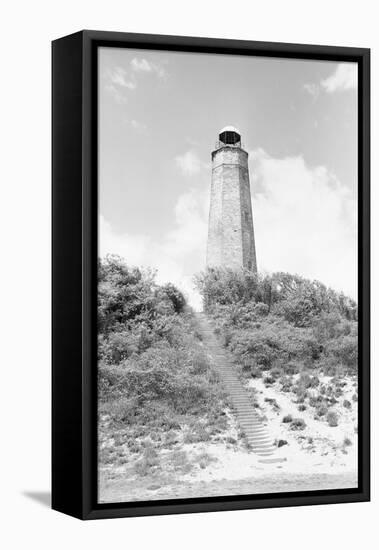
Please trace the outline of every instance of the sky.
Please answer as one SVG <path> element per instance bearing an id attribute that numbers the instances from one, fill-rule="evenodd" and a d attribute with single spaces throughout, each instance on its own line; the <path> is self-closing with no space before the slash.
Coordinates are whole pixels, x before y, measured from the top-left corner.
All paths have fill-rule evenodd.
<path id="1" fill-rule="evenodd" d="M 286 271 L 317 280 L 356 299 L 357 293 L 357 64 L 255 57 L 107 48 L 101 48 L 99 58 L 99 256 L 109 253 L 122 255 L 128 264 L 156 268 L 158 282 L 174 282 L 186 293 L 190 302 L 196 309 L 200 309 L 200 298 L 193 287 L 193 275 L 204 269 L 211 179 L 211 155 L 221 127 L 234 125 L 241 131 L 243 146 L 248 152 L 258 270 L 264 273 Z"/>

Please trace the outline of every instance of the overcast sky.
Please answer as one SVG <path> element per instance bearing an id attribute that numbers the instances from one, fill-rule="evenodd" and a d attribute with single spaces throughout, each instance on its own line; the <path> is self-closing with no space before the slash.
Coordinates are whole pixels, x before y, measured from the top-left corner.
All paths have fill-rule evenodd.
<path id="1" fill-rule="evenodd" d="M 249 152 L 249 161 L 258 268 L 261 272 L 286 271 L 317 279 L 356 298 L 357 290 L 357 70 L 356 64 L 275 59 L 271 58 L 196 54 L 108 48 L 101 48 L 99 60 L 99 213 L 100 217 L 99 254 L 118 253 L 130 264 L 156 267 L 160 282 L 171 280 L 186 291 L 196 306 L 197 298 L 192 289 L 192 274 L 204 269 L 211 174 L 210 155 L 221 127 L 232 124 L 240 129 L 245 149 Z"/>

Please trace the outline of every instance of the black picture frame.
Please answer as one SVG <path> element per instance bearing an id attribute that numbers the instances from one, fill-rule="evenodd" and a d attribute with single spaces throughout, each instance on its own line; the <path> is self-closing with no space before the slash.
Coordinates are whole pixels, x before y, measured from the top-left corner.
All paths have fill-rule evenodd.
<path id="1" fill-rule="evenodd" d="M 52 508 L 81 519 L 88 519 L 276 507 L 368 501 L 370 497 L 370 210 L 369 202 L 370 184 L 370 50 L 362 48 L 277 43 L 93 31 L 86 30 L 55 40 L 52 44 L 52 160 L 52 200 L 53 222 L 52 276 L 53 280 L 52 305 Z M 353 61 L 358 63 L 358 212 L 359 318 L 359 385 L 358 396 L 359 430 L 358 442 L 359 462 L 358 488 L 304 492 L 200 498 L 98 505 L 96 495 L 97 488 L 96 329 L 97 268 L 97 50 L 99 46 L 138 48 L 158 50 L 339 61 Z"/>

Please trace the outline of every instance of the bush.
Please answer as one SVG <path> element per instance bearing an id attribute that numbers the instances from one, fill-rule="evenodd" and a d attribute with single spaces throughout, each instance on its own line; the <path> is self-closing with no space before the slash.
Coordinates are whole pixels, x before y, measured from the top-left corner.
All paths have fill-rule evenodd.
<path id="1" fill-rule="evenodd" d="M 182 293 L 172 284 L 168 283 L 161 288 L 163 292 L 168 298 L 173 306 L 175 312 L 180 313 L 184 310 L 186 303 L 185 299 Z"/>
<path id="2" fill-rule="evenodd" d="M 329 348 L 329 353 L 334 356 L 337 360 L 348 368 L 348 372 L 355 373 L 357 368 L 358 352 L 358 343 L 357 336 L 355 333 L 346 336 L 342 336 L 337 340 L 331 342 Z"/>
<path id="3" fill-rule="evenodd" d="M 200 468 L 203 469 L 207 468 L 212 462 L 216 461 L 216 460 L 213 456 L 208 453 L 204 451 L 197 455 L 196 459 L 198 463 Z"/>
<path id="4" fill-rule="evenodd" d="M 287 381 L 282 384 L 281 389 L 282 391 L 287 393 L 291 391 L 293 388 L 291 382 Z"/>
<path id="5" fill-rule="evenodd" d="M 262 373 L 260 369 L 257 367 L 251 367 L 250 372 L 250 376 L 253 378 L 258 378 L 262 377 Z"/>
<path id="6" fill-rule="evenodd" d="M 218 375 L 212 368 L 197 333 L 197 321 L 186 307 L 183 295 L 172 285 L 159 286 L 151 272 L 128 267 L 119 257 L 108 257 L 99 263 L 98 321 L 99 337 L 98 388 L 100 422 L 99 441 L 108 439 L 115 432 L 114 446 L 120 450 L 125 444 L 131 453 L 139 454 L 146 445 L 147 435 L 150 442 L 142 457 L 135 465 L 137 475 L 147 475 L 159 467 L 157 448 L 175 446 L 180 440 L 180 429 L 195 441 L 206 441 L 226 429 L 227 418 L 220 419 L 220 413 L 227 403 Z M 103 451 L 100 462 L 114 462 L 119 454 Z"/>
<path id="7" fill-rule="evenodd" d="M 219 269 L 211 269 L 197 277 L 198 287 L 204 299 L 206 311 L 213 316 L 226 343 L 238 360 L 245 365 L 254 365 L 263 370 L 273 370 L 273 377 L 279 371 L 290 376 L 302 371 L 304 367 L 309 371 L 316 368 L 326 375 L 349 374 L 356 372 L 357 356 L 357 306 L 352 300 L 325 287 L 322 283 L 286 273 L 278 273 L 268 276 L 260 276 L 245 270 L 237 271 Z M 304 389 L 319 386 L 319 380 L 307 372 L 304 381 Z M 250 370 L 245 366 L 246 374 Z"/>
<path id="8" fill-rule="evenodd" d="M 291 414 L 287 414 L 289 415 L 285 415 L 282 420 L 283 423 L 288 423 L 292 422 L 293 418 Z"/>
<path id="9" fill-rule="evenodd" d="M 317 406 L 316 410 L 316 414 L 318 417 L 325 416 L 328 412 L 328 408 L 326 404 L 325 403 L 321 403 L 321 404 Z"/>
<path id="10" fill-rule="evenodd" d="M 343 406 L 348 409 L 351 409 L 351 402 L 348 400 L 346 398 L 343 402 Z"/>
<path id="11" fill-rule="evenodd" d="M 135 471 L 138 475 L 145 476 L 149 475 L 152 471 L 156 470 L 159 464 L 158 455 L 155 449 L 149 446 L 144 449 L 143 457 L 139 461 L 135 463 L 134 468 Z"/>
<path id="12" fill-rule="evenodd" d="M 305 421 L 303 419 L 299 418 L 294 418 L 291 423 L 290 426 L 291 430 L 301 430 L 305 429 L 306 425 Z"/>
<path id="13" fill-rule="evenodd" d="M 279 367 L 275 367 L 271 369 L 270 374 L 273 378 L 277 379 L 281 376 L 282 372 L 282 371 Z"/>
<path id="14" fill-rule="evenodd" d="M 115 398 L 101 405 L 100 409 L 102 413 L 110 416 L 114 421 L 118 423 L 122 423 L 126 422 L 131 424 L 138 413 L 139 408 L 138 403 L 138 398 L 130 399 L 124 397 L 119 398 Z"/>
<path id="15" fill-rule="evenodd" d="M 296 402 L 297 403 L 303 403 L 308 396 L 308 392 L 302 387 L 297 386 L 296 390 L 295 391 L 297 397 Z"/>
<path id="16" fill-rule="evenodd" d="M 307 373 L 301 373 L 298 383 L 299 386 L 305 389 L 314 388 L 318 386 L 319 384 L 319 380 L 317 376 L 312 376 Z"/>
<path id="17" fill-rule="evenodd" d="M 202 375 L 208 372 L 210 368 L 209 360 L 204 351 L 202 350 L 195 350 L 192 356 L 191 360 L 190 373 L 198 375 Z"/>
<path id="18" fill-rule="evenodd" d="M 334 411 L 330 411 L 327 415 L 326 419 L 328 423 L 328 425 L 332 427 L 336 427 L 338 424 L 338 416 L 336 412 Z"/>
<path id="19" fill-rule="evenodd" d="M 283 372 L 288 375 L 293 375 L 299 373 L 301 369 L 300 365 L 297 365 L 299 364 L 292 362 L 290 362 L 283 366 Z"/>
<path id="20" fill-rule="evenodd" d="M 269 398 L 267 397 L 263 400 L 268 403 L 272 406 L 274 410 L 279 411 L 280 409 L 280 407 L 275 398 Z"/>

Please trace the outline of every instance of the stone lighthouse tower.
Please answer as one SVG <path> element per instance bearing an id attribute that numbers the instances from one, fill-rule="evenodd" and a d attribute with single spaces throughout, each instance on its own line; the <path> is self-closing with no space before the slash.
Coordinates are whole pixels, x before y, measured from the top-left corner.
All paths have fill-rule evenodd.
<path id="1" fill-rule="evenodd" d="M 235 127 L 227 126 L 220 131 L 219 138 L 215 149 L 212 153 L 212 175 L 206 263 L 207 267 L 244 268 L 257 272 L 257 268 L 253 222 L 248 164 L 248 153 L 242 148 L 240 132 Z"/>

